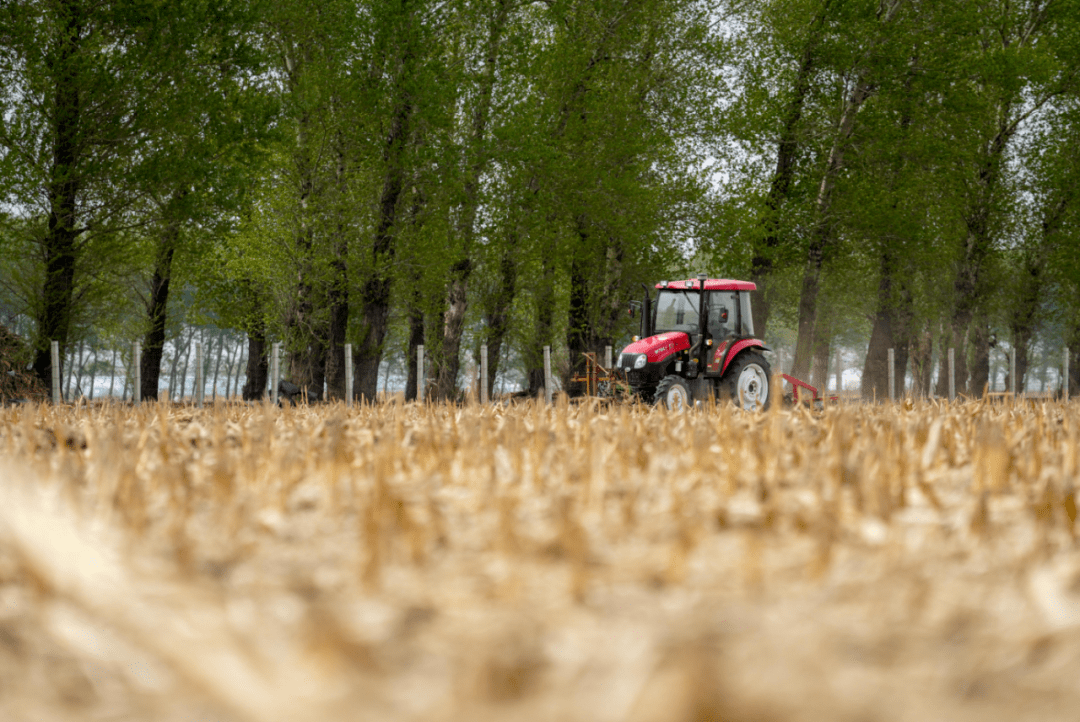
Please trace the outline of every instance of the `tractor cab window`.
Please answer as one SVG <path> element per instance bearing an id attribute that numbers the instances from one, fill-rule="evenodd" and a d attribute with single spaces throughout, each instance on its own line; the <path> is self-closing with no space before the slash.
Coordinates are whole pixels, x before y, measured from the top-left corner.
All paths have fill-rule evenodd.
<path id="1" fill-rule="evenodd" d="M 661 290 L 657 297 L 655 305 L 655 319 L 654 328 L 656 333 L 679 331 L 691 334 L 697 333 L 699 325 L 699 309 L 700 299 L 698 291 L 667 290 Z"/>
<path id="2" fill-rule="evenodd" d="M 750 295 L 748 291 L 739 292 L 741 308 L 742 335 L 751 337 L 754 336 L 753 319 L 751 308 Z"/>
<path id="3" fill-rule="evenodd" d="M 719 341 L 736 332 L 736 328 L 738 309 L 738 294 L 734 292 L 722 291 L 713 291 L 709 293 L 707 324 L 709 333 L 715 341 Z"/>

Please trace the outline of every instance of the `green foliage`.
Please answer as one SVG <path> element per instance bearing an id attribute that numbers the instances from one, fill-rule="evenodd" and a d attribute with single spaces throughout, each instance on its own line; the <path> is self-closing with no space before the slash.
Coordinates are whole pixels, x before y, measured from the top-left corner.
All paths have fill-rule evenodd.
<path id="1" fill-rule="evenodd" d="M 327 343 L 334 299 L 348 298 L 348 340 L 359 345 L 368 337 L 372 288 L 383 282 L 389 305 L 386 350 L 406 350 L 410 313 L 426 317 L 426 344 L 441 365 L 455 286 L 462 288 L 465 347 L 504 338 L 529 373 L 543 344 L 572 349 L 622 341 L 634 328 L 624 309 L 643 284 L 705 270 L 718 277 L 768 276 L 774 339 L 789 339 L 797 323 L 809 249 L 826 229 L 817 305 L 838 344 L 865 344 L 875 314 L 892 309 L 918 328 L 956 327 L 964 312 L 1006 335 L 1024 291 L 1017 270 L 1039 266 L 1036 324 L 1061 321 L 1080 306 L 1080 266 L 1075 258 L 1080 3 L 928 3 L 921 0 L 554 0 L 537 4 L 504 0 L 137 3 L 19 0 L 0 8 L 0 284 L 5 308 L 40 320 L 47 314 L 46 261 L 58 187 L 74 182 L 76 257 L 70 342 L 94 334 L 131 339 L 144 331 L 143 309 L 166 247 L 174 250 L 166 275 L 184 296 L 170 315 L 172 334 L 191 321 L 272 334 L 298 354 Z M 79 95 L 74 159 L 57 164 L 58 88 L 74 78 Z M 860 83 L 868 90 L 849 129 L 843 131 L 844 110 Z"/>

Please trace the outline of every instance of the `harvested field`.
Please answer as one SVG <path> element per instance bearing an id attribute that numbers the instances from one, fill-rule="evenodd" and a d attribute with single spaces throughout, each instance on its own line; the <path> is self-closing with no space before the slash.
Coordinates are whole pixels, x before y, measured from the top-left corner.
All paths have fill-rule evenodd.
<path id="1" fill-rule="evenodd" d="M 3 407 L 0 421 L 0 719 L 7 720 L 915 720 L 1075 720 L 1080 703 L 1080 566 L 1076 514 L 1080 405 L 861 405 L 750 415 L 716 408 L 677 416 L 639 407 L 542 406 L 530 403 L 514 407 L 388 405 L 362 408 L 182 407 Z"/>

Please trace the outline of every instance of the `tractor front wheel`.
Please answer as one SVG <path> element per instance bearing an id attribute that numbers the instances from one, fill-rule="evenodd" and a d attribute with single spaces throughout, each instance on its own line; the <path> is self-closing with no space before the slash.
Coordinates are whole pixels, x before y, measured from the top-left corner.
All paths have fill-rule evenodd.
<path id="1" fill-rule="evenodd" d="M 738 406 L 746 410 L 761 411 L 769 409 L 771 398 L 770 388 L 771 374 L 770 366 L 761 354 L 753 351 L 744 351 L 733 361 L 724 377 L 731 400 Z"/>
<path id="2" fill-rule="evenodd" d="M 669 411 L 681 411 L 692 406 L 690 389 L 685 379 L 674 375 L 668 375 L 661 380 L 656 389 L 654 397 L 657 406 L 664 405 Z"/>

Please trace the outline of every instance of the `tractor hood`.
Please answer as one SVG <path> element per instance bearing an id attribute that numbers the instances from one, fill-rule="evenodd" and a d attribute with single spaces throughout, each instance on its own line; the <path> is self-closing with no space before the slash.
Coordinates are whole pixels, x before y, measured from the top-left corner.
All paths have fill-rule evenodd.
<path id="1" fill-rule="evenodd" d="M 648 363 L 655 363 L 676 352 L 690 348 L 689 335 L 682 332 L 667 332 L 639 340 L 627 346 L 622 352 L 624 356 L 628 354 L 636 355 L 645 354 Z M 624 360 L 620 360 L 619 365 L 625 366 Z"/>

